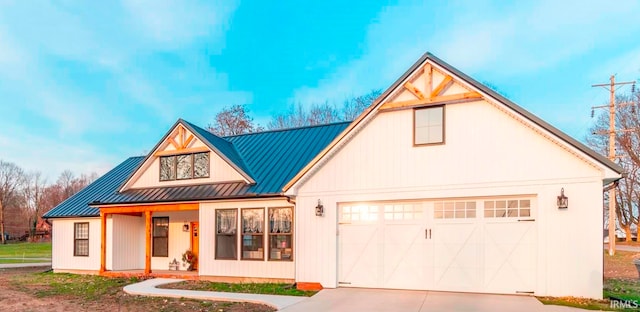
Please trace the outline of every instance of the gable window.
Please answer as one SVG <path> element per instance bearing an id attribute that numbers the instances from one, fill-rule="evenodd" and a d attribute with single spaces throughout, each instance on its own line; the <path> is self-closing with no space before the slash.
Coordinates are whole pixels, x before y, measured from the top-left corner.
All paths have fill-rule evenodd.
<path id="1" fill-rule="evenodd" d="M 414 110 L 414 145 L 439 144 L 444 143 L 444 106 L 438 106 L 434 107 L 420 108 Z"/>
<path id="2" fill-rule="evenodd" d="M 237 259 L 237 209 L 218 209 L 216 212 L 216 226 L 215 259 Z"/>
<path id="3" fill-rule="evenodd" d="M 83 223 L 74 223 L 74 256 L 89 256 L 89 225 L 88 221 Z"/>
<path id="4" fill-rule="evenodd" d="M 199 178 L 205 178 L 209 177 L 209 152 L 200 152 L 202 153 L 183 154 L 179 155 L 163 156 L 160 157 L 160 172 L 159 177 L 160 181 L 164 181 L 181 180 Z"/>
<path id="5" fill-rule="evenodd" d="M 290 206 L 286 208 L 269 208 L 269 260 L 292 260 L 292 240 L 293 210 Z"/>
<path id="6" fill-rule="evenodd" d="M 168 257 L 168 245 L 169 223 L 169 217 L 154 217 L 152 220 L 153 230 L 152 228 L 153 236 L 153 240 L 152 245 L 153 249 L 152 254 L 153 257 Z"/>

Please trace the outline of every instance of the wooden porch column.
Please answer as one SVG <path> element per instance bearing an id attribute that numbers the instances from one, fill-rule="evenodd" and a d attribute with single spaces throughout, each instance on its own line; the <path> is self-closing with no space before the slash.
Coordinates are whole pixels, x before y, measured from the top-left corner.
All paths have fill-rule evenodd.
<path id="1" fill-rule="evenodd" d="M 151 211 L 147 210 L 145 212 L 145 269 L 144 273 L 147 275 L 151 273 L 151 236 L 152 232 L 151 215 Z"/>
<path id="2" fill-rule="evenodd" d="M 106 223 L 107 225 L 106 218 L 107 214 L 101 211 L 100 213 L 101 227 L 101 241 L 100 262 L 100 266 L 99 273 L 101 274 L 105 272 L 106 270 Z"/>

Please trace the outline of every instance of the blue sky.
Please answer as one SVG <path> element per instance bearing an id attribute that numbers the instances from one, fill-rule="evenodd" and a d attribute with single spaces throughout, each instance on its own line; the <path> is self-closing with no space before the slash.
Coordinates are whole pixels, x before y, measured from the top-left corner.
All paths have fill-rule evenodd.
<path id="1" fill-rule="evenodd" d="M 44 1 L 0 0 L 0 159 L 14 162 L 28 170 L 40 170 L 53 181 L 62 170 L 70 169 L 77 174 L 94 171 L 102 174 L 128 157 L 147 153 L 179 117 L 205 127 L 223 106 L 246 103 L 257 121 L 266 124 L 270 115 L 285 109 L 290 103 L 341 102 L 346 98 L 387 87 L 427 50 L 480 81 L 490 83 L 510 99 L 582 141 L 591 122 L 590 107 L 607 101 L 607 91 L 590 87 L 592 83 L 604 83 L 612 73 L 621 81 L 640 79 L 640 1 L 604 1 L 366 1 L 366 5 L 339 1 L 166 1 L 138 0 L 106 1 Z"/>

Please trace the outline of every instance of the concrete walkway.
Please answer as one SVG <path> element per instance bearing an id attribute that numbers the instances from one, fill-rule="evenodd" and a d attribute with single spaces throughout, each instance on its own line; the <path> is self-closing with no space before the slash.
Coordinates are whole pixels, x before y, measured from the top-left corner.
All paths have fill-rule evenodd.
<path id="1" fill-rule="evenodd" d="M 616 244 L 616 250 L 625 251 L 636 252 L 640 252 L 640 246 Z M 605 250 L 608 250 L 608 243 L 605 243 L 603 246 Z"/>
<path id="2" fill-rule="evenodd" d="M 448 312 L 452 311 L 469 312 L 484 312 L 507 311 L 530 312 L 570 312 L 587 311 L 580 309 L 560 306 L 544 305 L 534 297 L 521 295 L 500 295 L 427 291 L 390 290 L 379 289 L 340 288 L 323 290 L 316 295 L 282 310 L 284 312 L 303 312 L 326 311 L 338 312 L 357 311 L 365 311 L 390 312 L 394 311 L 437 312 Z"/>
<path id="3" fill-rule="evenodd" d="M 52 263 L 50 262 L 43 262 L 39 263 L 16 263 L 0 264 L 0 269 L 9 269 L 17 268 L 38 267 L 51 267 Z"/>
<path id="4" fill-rule="evenodd" d="M 224 301 L 243 302 L 249 302 L 269 305 L 279 310 L 304 300 L 308 297 L 257 294 L 237 293 L 224 292 L 202 291 L 171 289 L 161 289 L 156 287 L 163 284 L 174 283 L 184 281 L 180 279 L 157 278 L 130 285 L 124 287 L 124 291 L 129 294 L 150 296 L 163 297 L 186 298 L 202 300 Z"/>
<path id="5" fill-rule="evenodd" d="M 472 312 L 516 311 L 521 312 L 577 312 L 586 310 L 568 307 L 549 305 L 544 305 L 534 297 L 522 295 L 501 295 L 423 291 L 347 288 L 327 289 L 321 291 L 312 297 L 304 297 L 201 291 L 155 288 L 159 285 L 183 281 L 179 279 L 157 278 L 130 285 L 124 287 L 124 291 L 130 294 L 150 296 L 184 298 L 203 300 L 246 302 L 260 303 L 272 306 L 284 312 L 319 312 L 324 311 L 341 312 L 362 311 L 393 312 L 397 311 L 420 312 L 448 311 Z"/>

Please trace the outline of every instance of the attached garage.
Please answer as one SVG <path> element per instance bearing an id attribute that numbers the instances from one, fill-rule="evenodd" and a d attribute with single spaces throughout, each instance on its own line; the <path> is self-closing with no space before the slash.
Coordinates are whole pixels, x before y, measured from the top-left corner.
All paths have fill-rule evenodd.
<path id="1" fill-rule="evenodd" d="M 601 234 L 603 210 L 603 188 L 620 178 L 620 167 L 429 53 L 417 62 L 289 183 L 283 189 L 296 202 L 296 282 L 318 284 L 325 288 L 354 287 L 429 290 L 602 298 L 602 255 Z M 557 197 L 564 193 L 569 199 L 568 207 L 557 204 Z M 315 214 L 322 207 L 323 213 Z"/>
<path id="2" fill-rule="evenodd" d="M 472 198 L 449 200 L 435 200 L 347 203 L 338 204 L 338 285 L 344 287 L 359 287 L 509 293 L 530 293 L 534 291 L 536 280 L 536 223 L 534 217 L 534 198 L 524 197 Z"/>

